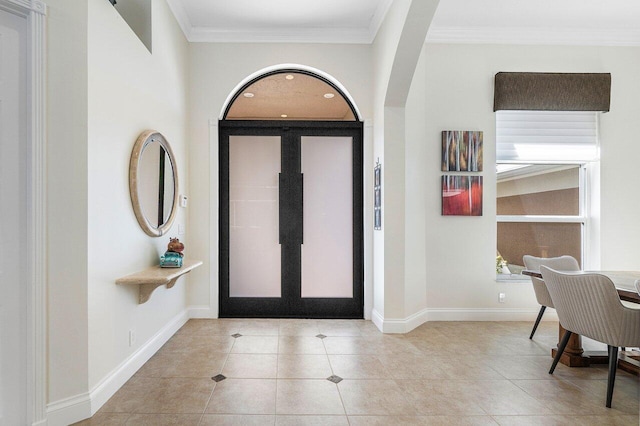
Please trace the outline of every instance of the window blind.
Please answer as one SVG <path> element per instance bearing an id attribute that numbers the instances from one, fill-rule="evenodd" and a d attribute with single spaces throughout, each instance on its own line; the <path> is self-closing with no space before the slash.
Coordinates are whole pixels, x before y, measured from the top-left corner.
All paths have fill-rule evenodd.
<path id="1" fill-rule="evenodd" d="M 599 157 L 597 118 L 597 112 L 549 111 L 496 111 L 496 161 L 535 161 L 554 162 L 595 161 Z"/>

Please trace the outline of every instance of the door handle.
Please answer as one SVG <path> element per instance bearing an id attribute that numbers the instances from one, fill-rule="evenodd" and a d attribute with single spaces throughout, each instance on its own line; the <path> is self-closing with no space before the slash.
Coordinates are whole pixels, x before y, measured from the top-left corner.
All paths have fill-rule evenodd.
<path id="1" fill-rule="evenodd" d="M 279 183 L 279 244 L 303 244 L 303 213 L 302 174 L 286 174 L 279 173 L 278 179 Z"/>
<path id="2" fill-rule="evenodd" d="M 300 210 L 299 208 L 300 216 L 300 245 L 304 244 L 304 175 L 302 172 L 300 175 Z"/>
<path id="3" fill-rule="evenodd" d="M 278 217 L 279 215 L 278 222 L 278 244 L 280 245 L 282 244 L 283 236 L 282 216 L 283 208 L 283 184 L 282 173 L 278 173 L 278 191 L 279 193 L 278 198 L 279 204 Z"/>

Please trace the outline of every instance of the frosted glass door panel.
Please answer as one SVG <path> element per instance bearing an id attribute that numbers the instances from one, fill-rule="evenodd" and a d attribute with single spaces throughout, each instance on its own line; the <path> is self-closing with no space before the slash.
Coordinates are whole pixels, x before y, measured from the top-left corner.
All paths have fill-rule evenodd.
<path id="1" fill-rule="evenodd" d="M 229 287 L 230 297 L 281 297 L 281 247 L 279 243 L 279 200 L 278 177 L 281 166 L 281 137 L 253 136 L 229 136 L 229 244 L 230 248 L 229 259 Z"/>
<path id="2" fill-rule="evenodd" d="M 302 137 L 302 143 L 303 203 L 303 229 L 301 294 L 303 298 L 353 298 L 353 242 L 352 137 Z"/>

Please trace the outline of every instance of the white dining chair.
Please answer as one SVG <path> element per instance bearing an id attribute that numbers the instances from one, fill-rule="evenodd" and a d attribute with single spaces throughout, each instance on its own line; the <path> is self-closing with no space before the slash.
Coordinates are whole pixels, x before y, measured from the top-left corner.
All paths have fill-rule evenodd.
<path id="1" fill-rule="evenodd" d="M 611 407 L 618 357 L 618 348 L 628 346 L 640 346 L 640 309 L 634 309 L 624 306 L 621 302 L 614 284 L 608 277 L 600 274 L 590 273 L 581 274 L 560 272 L 541 265 L 540 270 L 552 299 L 561 324 L 566 331 L 559 345 L 549 373 L 552 374 L 573 332 L 608 345 L 609 368 L 606 403 L 606 407 Z"/>
<path id="2" fill-rule="evenodd" d="M 537 257 L 526 254 L 523 258 L 524 265 L 527 270 L 540 272 L 540 266 L 544 265 L 556 270 L 567 271 L 579 271 L 580 268 L 576 259 L 571 256 L 566 255 L 558 257 L 548 258 Z M 553 302 L 543 280 L 531 276 L 532 282 L 537 301 L 541 306 L 536 320 L 530 335 L 529 339 L 532 339 L 547 307 L 553 308 Z"/>

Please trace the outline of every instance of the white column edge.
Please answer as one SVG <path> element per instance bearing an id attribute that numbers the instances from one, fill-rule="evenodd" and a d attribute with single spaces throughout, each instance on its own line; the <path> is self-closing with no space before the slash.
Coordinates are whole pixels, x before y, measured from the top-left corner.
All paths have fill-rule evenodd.
<path id="1" fill-rule="evenodd" d="M 209 126 L 209 208 L 210 232 L 209 251 L 210 255 L 209 262 L 209 280 L 210 286 L 209 291 L 210 295 L 209 304 L 210 312 L 213 318 L 219 318 L 219 280 L 218 276 L 219 266 L 219 163 L 219 127 L 217 119 L 209 119 Z"/>
<path id="2" fill-rule="evenodd" d="M 28 291 L 28 333 L 27 340 L 28 362 L 27 380 L 28 398 L 27 403 L 29 420 L 32 424 L 47 425 L 47 345 L 46 301 L 47 283 L 47 228 L 46 207 L 47 199 L 46 176 L 47 171 L 46 156 L 46 24 L 47 4 L 39 0 L 0 0 L 0 7 L 10 12 L 26 17 L 28 29 L 28 66 L 29 70 L 28 105 L 28 120 L 30 197 L 29 222 L 29 267 L 30 279 Z"/>
<path id="3" fill-rule="evenodd" d="M 368 118 L 364 120 L 363 135 L 363 184 L 364 192 L 363 197 L 364 251 L 364 318 L 368 320 L 372 319 L 373 303 L 373 285 L 374 281 L 373 276 L 373 193 L 373 174 L 371 164 L 373 164 L 373 120 Z"/>

